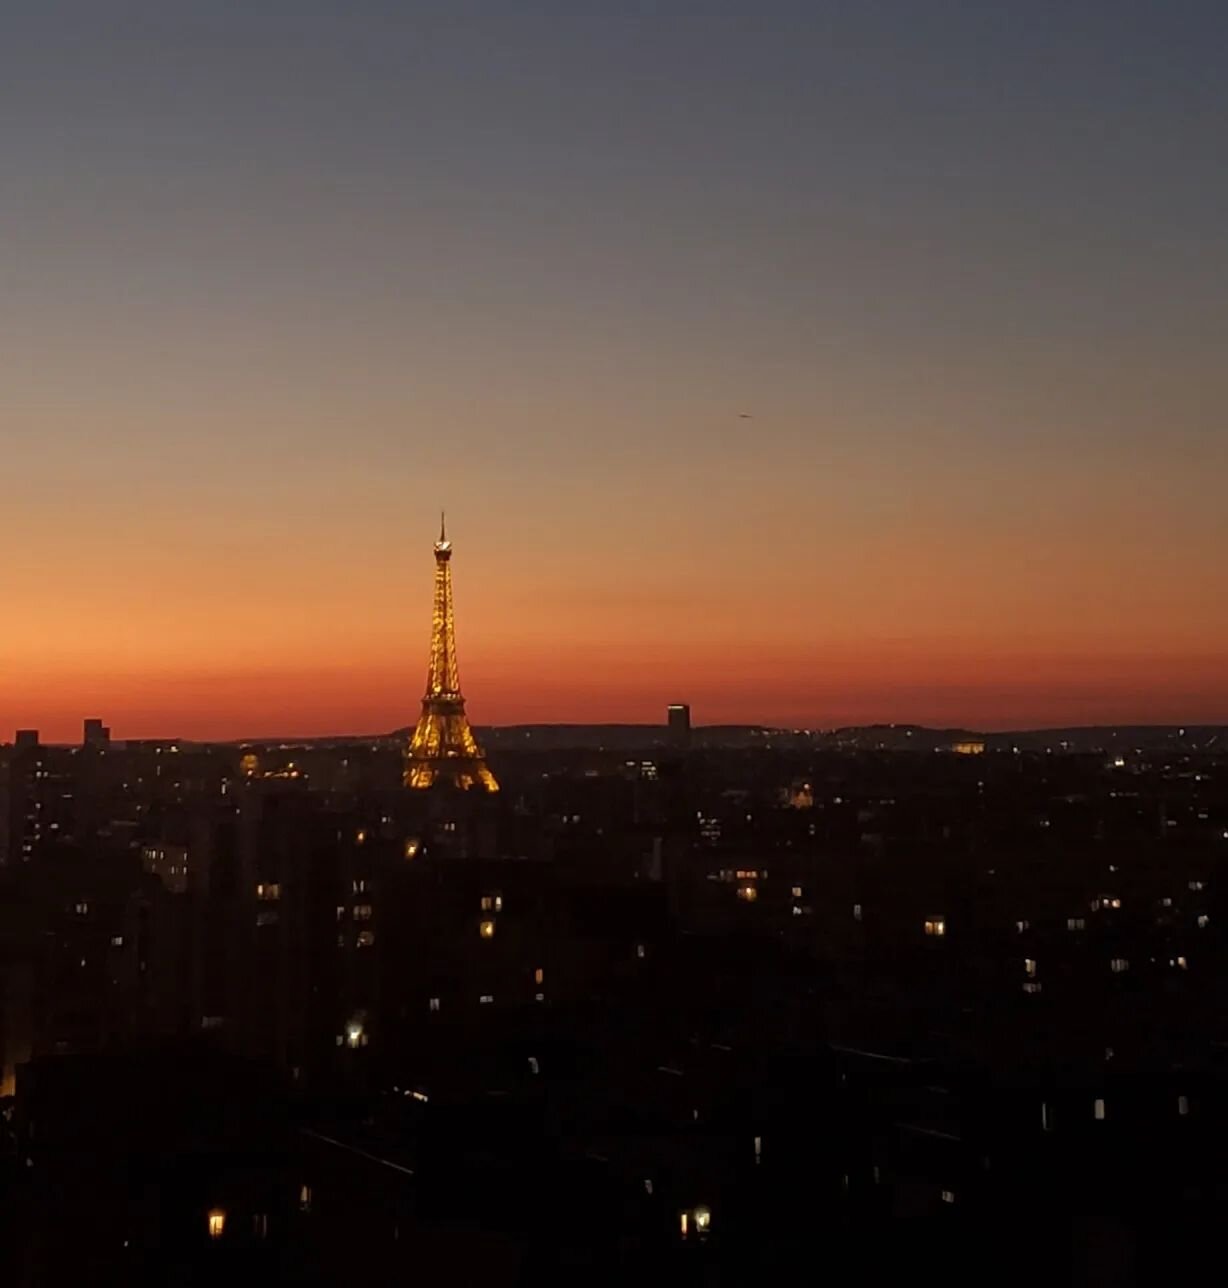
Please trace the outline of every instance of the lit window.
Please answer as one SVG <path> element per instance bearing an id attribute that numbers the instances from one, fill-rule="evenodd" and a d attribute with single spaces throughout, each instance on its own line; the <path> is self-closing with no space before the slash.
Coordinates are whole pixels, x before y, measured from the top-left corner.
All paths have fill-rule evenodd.
<path id="1" fill-rule="evenodd" d="M 79 916 L 86 916 L 89 912 L 89 906 L 88 902 L 82 901 L 76 903 L 74 907 L 75 914 Z"/>
<path id="2" fill-rule="evenodd" d="M 220 1239 L 223 1235 L 225 1227 L 226 1217 L 226 1212 L 218 1207 L 209 1211 L 207 1219 L 207 1225 L 209 1236 L 215 1240 Z"/>
<path id="3" fill-rule="evenodd" d="M 365 829 L 358 829 L 355 839 L 357 844 L 360 845 L 364 844 L 367 838 L 367 833 Z"/>
<path id="4" fill-rule="evenodd" d="M 485 994 L 479 996 L 479 1003 L 485 1005 L 492 1004 L 494 1000 L 493 995 Z"/>
<path id="5" fill-rule="evenodd" d="M 373 914 L 372 904 L 356 904 L 353 909 L 353 919 L 356 921 L 367 921 L 371 919 Z"/>
<path id="6" fill-rule="evenodd" d="M 373 945 L 375 941 L 375 934 L 373 930 L 365 929 L 358 932 L 356 943 L 358 947 L 369 947 Z"/>
<path id="7" fill-rule="evenodd" d="M 352 1050 L 362 1045 L 366 1045 L 367 1037 L 362 1024 L 358 1022 L 353 1022 L 347 1027 L 346 1036 L 348 1045 Z"/>
<path id="8" fill-rule="evenodd" d="M 538 1075 L 540 1071 L 539 1061 L 536 1057 L 530 1056 L 528 1059 L 530 1073 L 534 1075 Z"/>
<path id="9" fill-rule="evenodd" d="M 791 891 L 792 897 L 795 898 L 801 898 L 803 894 L 803 889 L 799 886 L 794 886 Z"/>
<path id="10" fill-rule="evenodd" d="M 1032 980 L 1023 982 L 1023 992 L 1033 995 L 1038 994 L 1042 991 L 1042 986 L 1040 982 Z"/>
<path id="11" fill-rule="evenodd" d="M 1079 931 L 1084 930 L 1086 925 L 1085 918 L 1079 917 L 1072 917 L 1067 919 L 1067 927 L 1068 931 Z"/>
<path id="12" fill-rule="evenodd" d="M 1205 887 L 1205 883 L 1200 880 L 1192 880 L 1188 882 L 1188 889 L 1195 892 L 1202 891 Z"/>
<path id="13" fill-rule="evenodd" d="M 299 1201 L 299 1209 L 304 1212 L 310 1212 L 312 1204 L 312 1187 L 305 1183 L 300 1186 Z"/>
<path id="14" fill-rule="evenodd" d="M 1031 923 L 1027 920 L 1018 920 L 1016 923 L 1017 933 L 1023 933 L 1029 929 Z"/>
<path id="15" fill-rule="evenodd" d="M 711 1223 L 711 1215 L 710 1211 L 707 1207 L 701 1206 L 694 1209 L 694 1221 L 696 1232 L 702 1235 L 709 1231 Z"/>
<path id="16" fill-rule="evenodd" d="M 479 934 L 484 939 L 491 939 L 495 936 L 496 925 L 493 919 L 484 919 L 479 924 Z"/>
<path id="17" fill-rule="evenodd" d="M 357 878 L 352 881 L 352 893 L 359 894 L 367 893 L 369 889 L 369 884 L 367 880 L 363 878 Z"/>
<path id="18" fill-rule="evenodd" d="M 1046 1132 L 1052 1131 L 1053 1127 L 1053 1120 L 1049 1105 L 1045 1102 L 1042 1102 L 1041 1109 L 1041 1118 L 1042 1130 Z"/>
<path id="19" fill-rule="evenodd" d="M 535 1002 L 541 1003 L 545 1001 L 545 996 L 543 992 L 539 992 L 535 994 Z"/>
<path id="20" fill-rule="evenodd" d="M 268 1216 L 264 1213 L 258 1213 L 253 1215 L 253 1236 L 261 1240 L 267 1238 L 268 1232 Z"/>
<path id="21" fill-rule="evenodd" d="M 1209 918 L 1206 914 L 1197 916 L 1196 923 L 1199 929 L 1204 928 L 1209 924 Z"/>
<path id="22" fill-rule="evenodd" d="M 1165 897 L 1160 900 L 1161 906 L 1168 908 L 1172 906 L 1173 902 L 1172 897 Z"/>
<path id="23" fill-rule="evenodd" d="M 926 936 L 937 937 L 944 937 L 946 929 L 945 917 L 935 917 L 926 920 L 924 924 L 924 932 Z"/>
<path id="24" fill-rule="evenodd" d="M 858 903 L 853 905 L 853 919 L 858 922 L 862 922 L 862 905 Z"/>
<path id="25" fill-rule="evenodd" d="M 539 985 L 544 982 L 544 969 L 540 967 L 535 969 L 534 976 L 534 982 Z"/>
<path id="26" fill-rule="evenodd" d="M 276 925 L 280 916 L 276 910 L 262 910 L 256 914 L 256 926 L 261 926 Z"/>
<path id="27" fill-rule="evenodd" d="M 941 1199 L 943 1203 L 950 1204 L 954 1204 L 955 1200 L 955 1195 L 954 1191 L 948 1190 L 943 1190 L 941 1193 Z"/>
<path id="28" fill-rule="evenodd" d="M 637 959 L 644 959 L 646 956 L 646 948 L 644 944 L 636 944 L 636 955 Z"/>
<path id="29" fill-rule="evenodd" d="M 337 920 L 339 921 L 345 918 L 346 909 L 344 905 L 339 905 L 336 909 Z"/>
<path id="30" fill-rule="evenodd" d="M 112 947 L 123 947 L 124 939 L 122 935 L 115 935 L 111 937 L 110 942 Z"/>
<path id="31" fill-rule="evenodd" d="M 1110 960 L 1110 966 L 1113 973 L 1125 973 L 1129 968 L 1129 964 L 1128 959 L 1122 958 L 1115 958 Z"/>
<path id="32" fill-rule="evenodd" d="M 416 838 L 408 838 L 404 844 L 404 857 L 407 861 L 412 860 L 417 857 L 420 851 L 420 841 Z"/>
<path id="33" fill-rule="evenodd" d="M 1184 1095 L 1180 1095 L 1177 1099 L 1177 1111 L 1179 1116 L 1188 1116 L 1189 1112 L 1189 1101 L 1188 1097 Z"/>
<path id="34" fill-rule="evenodd" d="M 757 900 L 758 895 L 758 891 L 756 887 L 749 884 L 738 886 L 737 895 L 738 899 L 745 902 L 753 902 Z"/>
<path id="35" fill-rule="evenodd" d="M 1184 954 L 1175 958 L 1175 964 L 1177 968 L 1184 970 L 1188 969 L 1188 961 Z"/>
<path id="36" fill-rule="evenodd" d="M 277 902 L 280 898 L 280 883 L 263 883 L 256 886 L 256 895 L 258 900 L 266 902 Z"/>
<path id="37" fill-rule="evenodd" d="M 1095 1098 L 1093 1107 L 1094 1117 L 1097 1121 L 1104 1121 L 1106 1114 L 1105 1100 L 1102 1098 Z"/>
<path id="38" fill-rule="evenodd" d="M 440 997 L 431 997 L 428 1004 L 430 1012 L 440 1012 Z"/>
<path id="39" fill-rule="evenodd" d="M 1031 977 L 1035 977 L 1037 972 L 1037 961 L 1034 959 L 1025 959 L 1024 964 L 1025 974 Z"/>

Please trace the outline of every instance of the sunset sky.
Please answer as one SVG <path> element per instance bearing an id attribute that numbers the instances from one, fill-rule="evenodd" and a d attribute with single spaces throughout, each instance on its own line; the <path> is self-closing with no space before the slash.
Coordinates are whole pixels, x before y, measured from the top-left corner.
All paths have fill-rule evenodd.
<path id="1" fill-rule="evenodd" d="M 433 540 L 443 505 L 454 542 L 460 671 L 474 722 L 662 720 L 666 701 L 691 701 L 695 719 L 811 725 L 887 720 L 997 727 L 1066 723 L 1228 721 L 1228 14 L 1211 0 L 738 0 L 378 0 L 6 0 L 0 27 L 0 741 L 21 725 L 69 739 L 95 714 L 122 736 L 226 737 L 383 730 L 414 721 L 426 673 Z"/>

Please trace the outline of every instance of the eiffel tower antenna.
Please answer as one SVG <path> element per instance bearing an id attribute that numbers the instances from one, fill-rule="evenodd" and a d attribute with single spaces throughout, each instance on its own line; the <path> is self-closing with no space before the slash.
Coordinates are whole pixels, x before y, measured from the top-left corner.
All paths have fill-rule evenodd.
<path id="1" fill-rule="evenodd" d="M 435 567 L 432 631 L 426 691 L 423 697 L 421 714 L 406 752 L 404 783 L 407 788 L 426 789 L 440 783 L 466 789 L 475 787 L 490 793 L 498 791 L 498 784 L 485 761 L 468 722 L 459 682 L 455 639 L 450 561 L 453 549 L 446 536 L 445 515 L 441 510 L 440 536 L 434 545 Z"/>

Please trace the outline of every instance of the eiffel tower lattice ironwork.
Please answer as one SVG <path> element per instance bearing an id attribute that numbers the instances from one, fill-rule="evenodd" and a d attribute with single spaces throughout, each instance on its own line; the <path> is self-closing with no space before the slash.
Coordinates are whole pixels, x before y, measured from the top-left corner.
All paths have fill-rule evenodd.
<path id="1" fill-rule="evenodd" d="M 440 535 L 434 546 L 435 568 L 431 646 L 426 690 L 419 719 L 405 755 L 404 786 L 420 790 L 446 783 L 462 789 L 476 788 L 491 793 L 499 791 L 497 782 L 487 765 L 465 714 L 465 702 L 460 690 L 455 641 L 450 560 L 452 550 L 442 515 Z"/>

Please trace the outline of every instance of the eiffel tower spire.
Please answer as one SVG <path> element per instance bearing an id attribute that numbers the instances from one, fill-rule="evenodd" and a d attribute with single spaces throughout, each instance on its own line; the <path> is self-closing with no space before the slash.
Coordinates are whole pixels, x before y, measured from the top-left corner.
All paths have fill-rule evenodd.
<path id="1" fill-rule="evenodd" d="M 453 548 L 446 535 L 445 517 L 441 511 L 440 536 L 434 545 L 435 567 L 432 631 L 427 681 L 421 714 L 406 753 L 404 784 L 409 788 L 424 789 L 443 782 L 464 789 L 475 787 L 488 792 L 498 792 L 498 784 L 486 763 L 469 725 L 460 688 L 456 653 L 450 563 Z"/>

